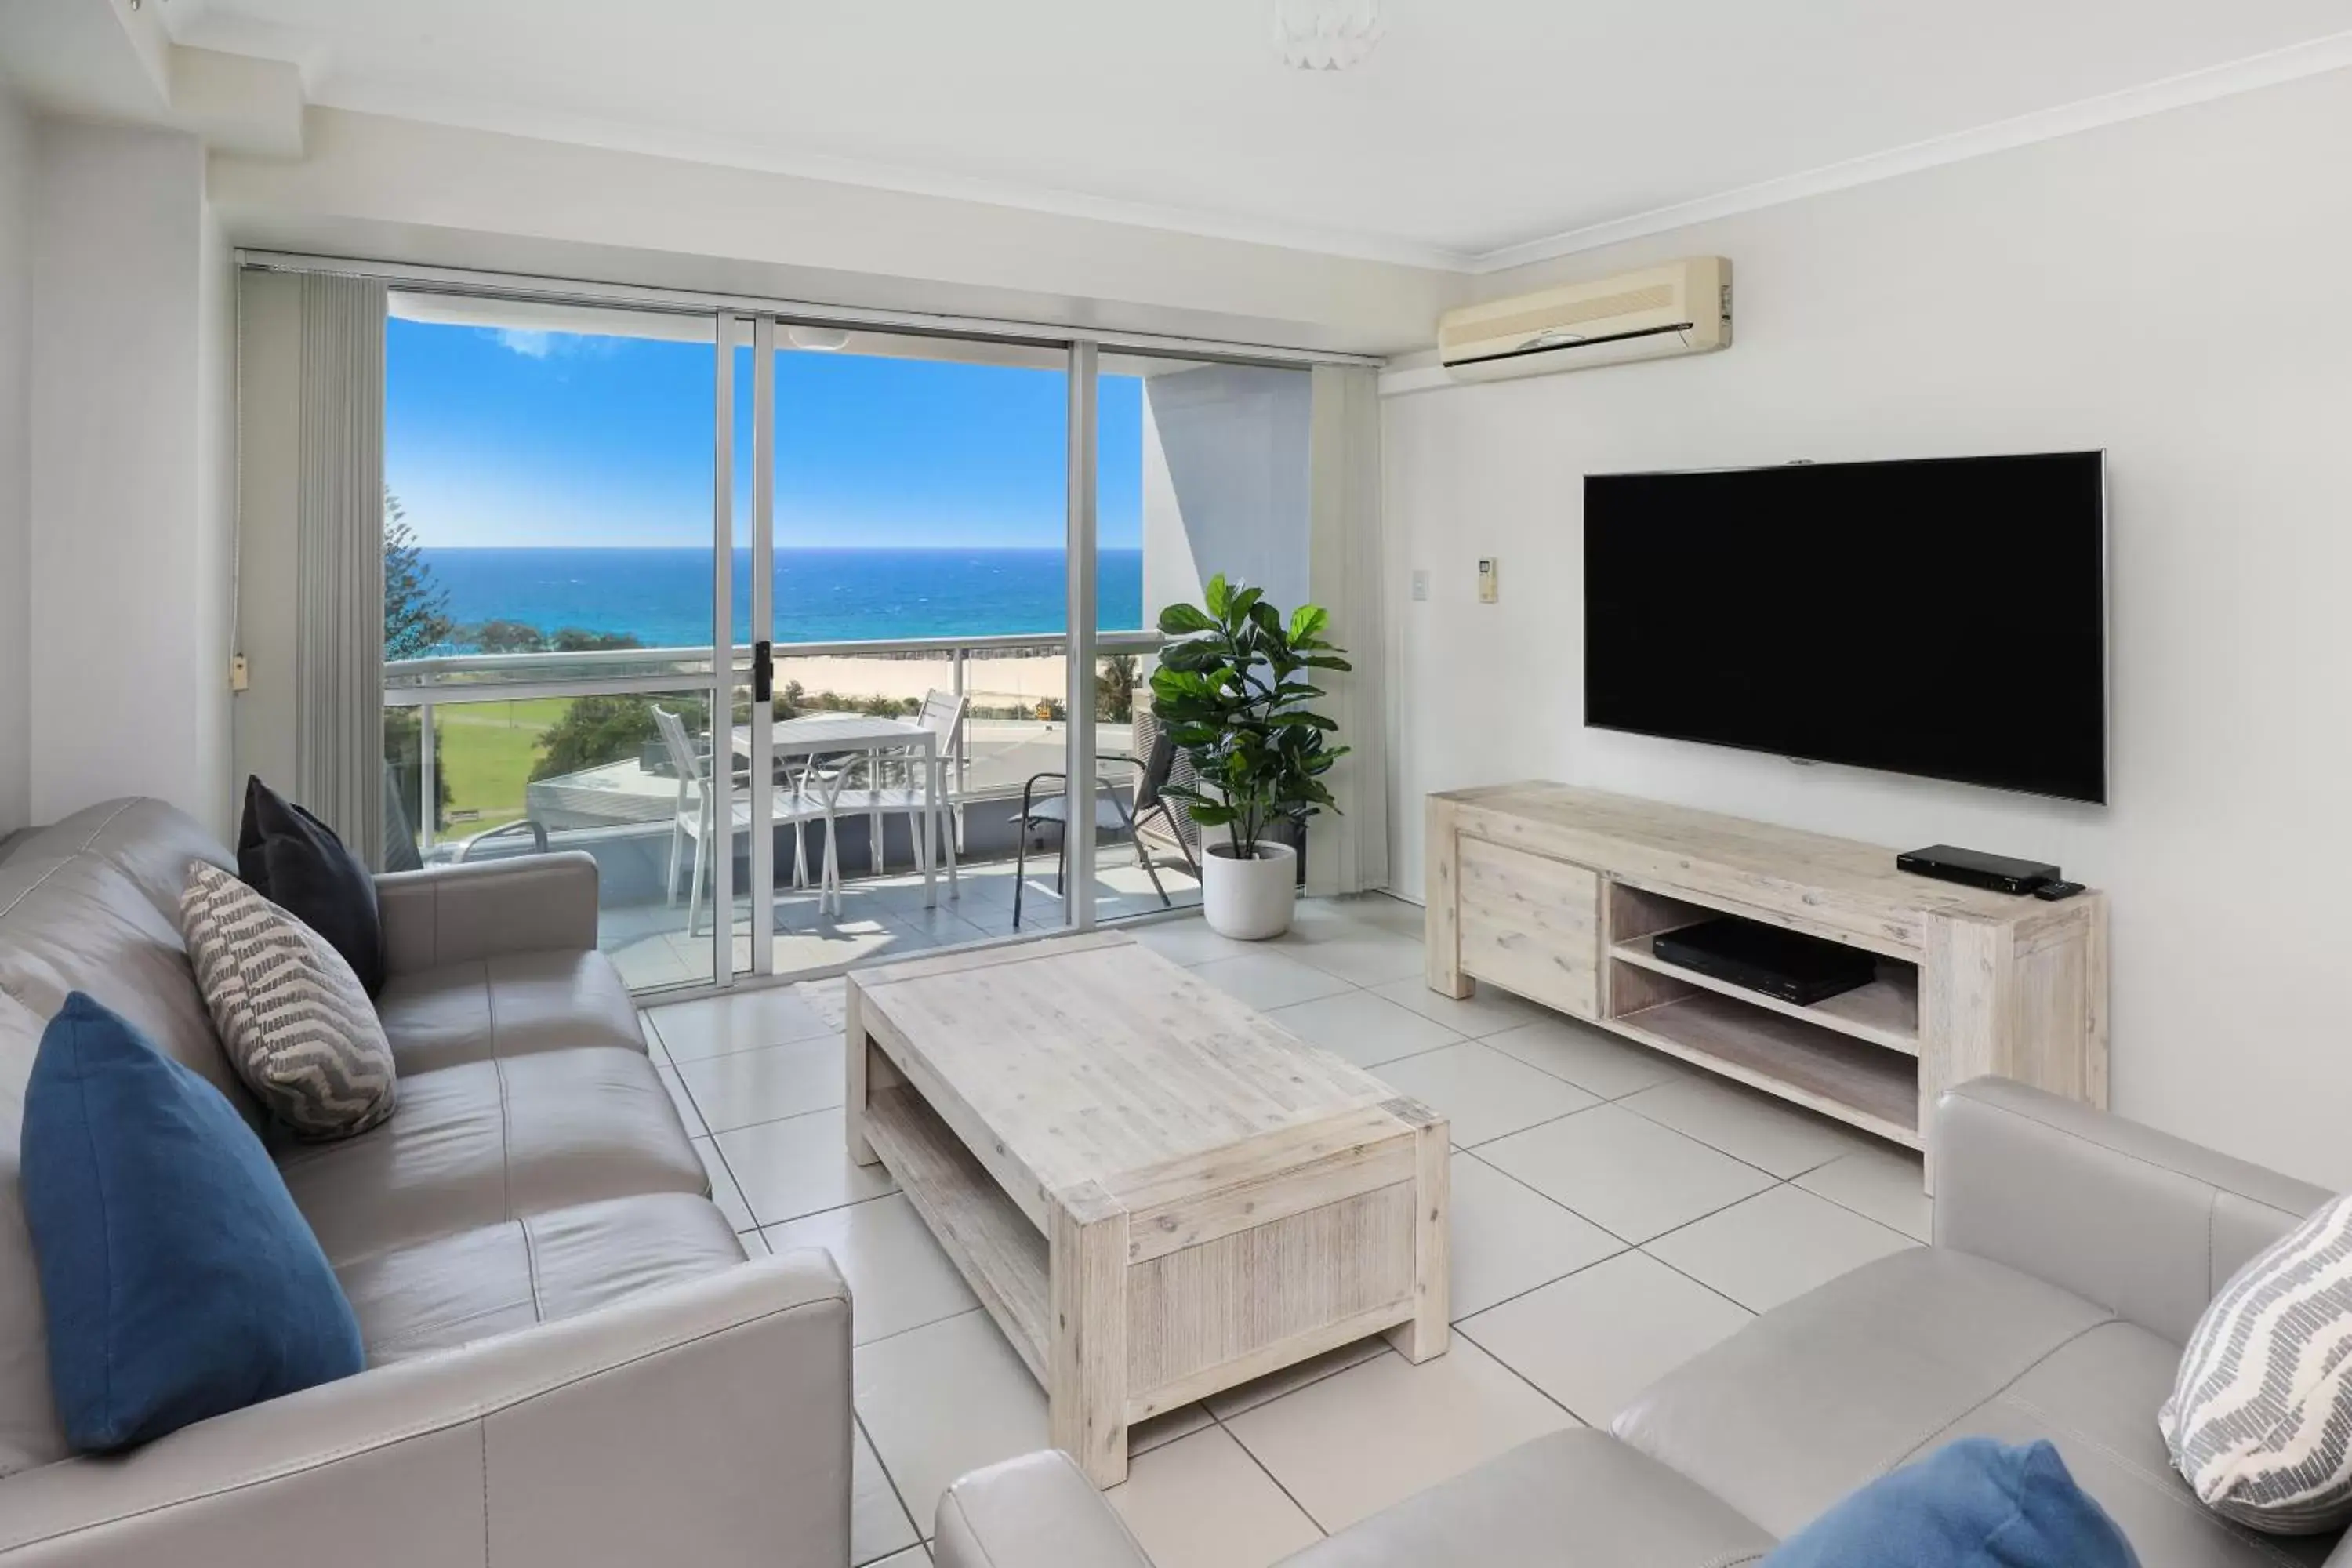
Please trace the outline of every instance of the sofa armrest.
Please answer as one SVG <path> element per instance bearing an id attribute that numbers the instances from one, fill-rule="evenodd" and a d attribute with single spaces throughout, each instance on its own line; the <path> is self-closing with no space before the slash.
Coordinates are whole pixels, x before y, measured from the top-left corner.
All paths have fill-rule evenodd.
<path id="1" fill-rule="evenodd" d="M 2000 1262 L 2077 1293 L 2162 1336 L 2184 1342 L 2207 1304 L 2236 1268 L 2329 1198 L 2326 1191 L 2087 1106 L 2002 1079 L 1983 1077 L 1945 1093 L 1937 1108 L 1934 1242 Z"/>
<path id="2" fill-rule="evenodd" d="M 936 1568 L 1152 1568 L 1150 1561 L 1118 1515 L 1066 1454 L 1045 1449 L 975 1471 L 957 1480 L 939 1500 L 932 1549 Z"/>
<path id="3" fill-rule="evenodd" d="M 383 875 L 375 877 L 387 973 L 407 973 L 444 964 L 524 952 L 594 950 L 597 945 L 598 879 L 596 861 L 583 851 L 567 851 Z"/>
<path id="4" fill-rule="evenodd" d="M 0 1492 L 0 1560 L 151 1568 L 212 1563 L 291 1563 L 324 1555 L 354 1568 L 435 1563 L 559 1568 L 658 1563 L 838 1568 L 847 1561 L 852 1496 L 849 1292 L 823 1252 L 803 1252 L 755 1261 L 572 1318 L 400 1363 L 191 1426 L 122 1457 L 74 1458 L 9 1477 Z"/>

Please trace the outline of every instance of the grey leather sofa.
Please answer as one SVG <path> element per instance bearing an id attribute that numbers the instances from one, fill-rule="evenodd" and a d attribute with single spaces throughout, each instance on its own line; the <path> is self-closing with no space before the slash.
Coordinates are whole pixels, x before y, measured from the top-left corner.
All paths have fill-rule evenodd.
<path id="1" fill-rule="evenodd" d="M 189 861 L 233 862 L 192 820 L 152 800 L 100 805 L 12 842 L 0 868 L 0 1562 L 194 1566 L 329 1560 L 342 1565 L 762 1564 L 762 1568 L 845 1568 L 851 1492 L 850 1300 L 829 1258 L 815 1251 L 748 1262 L 647 1053 L 626 988 L 596 947 L 596 868 L 586 856 L 558 855 L 379 879 L 390 977 L 379 1003 L 401 1077 L 398 1111 L 384 1126 L 341 1144 L 273 1146 L 289 1188 L 336 1268 L 360 1319 L 370 1365 L 357 1376 L 201 1423 L 117 1458 L 68 1457 L 49 1395 L 40 1297 L 23 1218 L 16 1160 L 23 1091 L 44 1021 L 78 988 L 139 1023 L 165 1052 L 212 1079 L 259 1127 L 262 1121 L 221 1053 L 178 935 L 176 907 Z"/>
<path id="2" fill-rule="evenodd" d="M 2154 1417 L 2172 1381 L 2180 1344 L 2213 1293 L 2244 1260 L 2330 1196 L 2324 1191 L 2021 1085 L 1986 1078 L 1943 1098 L 1935 1243 L 1868 1265 L 1770 1312 L 1648 1389 L 1603 1432 L 1582 1429 L 1544 1437 L 1405 1501 L 1288 1560 L 1295 1568 L 1720 1568 L 1754 1560 L 1855 1487 L 1958 1436 L 2053 1439 L 2075 1476 L 2116 1518 L 2147 1568 L 2352 1564 L 2352 1543 L 2259 1536 L 2204 1510 L 2168 1467 Z M 938 1568 L 1144 1568 L 1147 1559 L 1067 1458 L 1045 1452 L 963 1477 L 940 1500 L 934 1547 Z"/>

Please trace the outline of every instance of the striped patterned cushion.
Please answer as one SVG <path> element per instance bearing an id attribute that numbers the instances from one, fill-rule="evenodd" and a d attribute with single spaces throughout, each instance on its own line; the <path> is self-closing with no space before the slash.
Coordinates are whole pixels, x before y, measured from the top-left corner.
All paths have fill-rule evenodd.
<path id="1" fill-rule="evenodd" d="M 207 863 L 193 862 L 182 900 L 182 924 L 199 986 L 233 1067 L 258 1100 L 301 1139 L 329 1140 L 352 1136 L 382 1122 L 394 1109 L 396 1080 L 389 1043 L 372 1004 L 351 965 L 323 938 L 234 877 Z"/>
<path id="2" fill-rule="evenodd" d="M 2172 1394 L 2159 1411 L 2158 1425 L 2174 1464 L 2203 1503 L 2231 1520 L 2273 1534 L 2315 1534 L 2352 1521 L 2352 1194 L 2332 1201 L 2240 1270 L 2207 1308 L 2184 1352 Z"/>

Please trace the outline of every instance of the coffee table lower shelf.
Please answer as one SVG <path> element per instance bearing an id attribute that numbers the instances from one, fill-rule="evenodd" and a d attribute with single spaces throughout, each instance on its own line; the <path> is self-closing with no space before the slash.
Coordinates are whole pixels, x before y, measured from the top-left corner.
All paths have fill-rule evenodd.
<path id="1" fill-rule="evenodd" d="M 862 1134 L 1049 1398 L 1056 1445 L 1069 1449 L 1098 1486 L 1125 1479 L 1126 1426 L 1370 1334 L 1386 1332 L 1412 1361 L 1445 1349 L 1443 1289 L 1445 1123 L 1403 1100 L 1347 1118 L 1323 1137 L 1329 1152 L 1291 1174 L 1238 1194 L 1236 1208 L 1206 1223 L 1206 1239 L 1182 1246 L 1156 1224 L 1131 1238 L 1125 1209 L 1065 1228 L 1077 1264 L 1068 1266 L 1066 1312 L 1081 1325 L 1055 1345 L 1053 1245 L 914 1089 L 903 1086 L 868 1090 Z M 1374 1184 L 1350 1188 L 1358 1173 Z"/>
<path id="2" fill-rule="evenodd" d="M 1040 1383 L 1047 1382 L 1049 1248 L 1045 1238 L 931 1110 L 909 1089 L 873 1090 L 866 1106 L 866 1134 L 920 1217 Z"/>

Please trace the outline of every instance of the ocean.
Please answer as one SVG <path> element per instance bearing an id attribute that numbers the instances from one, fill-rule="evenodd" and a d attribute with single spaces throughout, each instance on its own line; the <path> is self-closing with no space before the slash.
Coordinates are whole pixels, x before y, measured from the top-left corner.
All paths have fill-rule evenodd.
<path id="1" fill-rule="evenodd" d="M 1061 632 L 1066 629 L 1065 552 L 1025 549 L 779 549 L 773 572 L 774 639 L 780 643 Z M 711 552 L 689 548 L 425 548 L 418 558 L 449 598 L 448 615 L 460 627 L 497 619 L 521 623 L 549 633 L 566 628 L 635 636 L 646 647 L 707 646 L 711 637 Z M 1142 552 L 1105 549 L 1098 554 L 1098 629 L 1142 629 Z M 741 639 L 749 618 L 750 551 L 738 549 L 733 568 L 735 631 Z"/>

